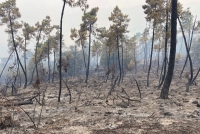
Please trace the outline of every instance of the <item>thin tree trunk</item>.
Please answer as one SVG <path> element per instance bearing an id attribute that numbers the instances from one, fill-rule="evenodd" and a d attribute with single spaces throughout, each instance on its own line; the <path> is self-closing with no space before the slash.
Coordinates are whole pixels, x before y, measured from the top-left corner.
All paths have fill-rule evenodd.
<path id="1" fill-rule="evenodd" d="M 168 31 L 168 11 L 166 8 L 166 22 L 165 37 L 165 46 L 164 61 L 164 68 L 162 69 L 165 69 L 160 72 L 163 72 L 163 76 L 161 73 L 162 76 L 160 77 L 162 78 L 160 84 L 158 85 L 158 89 L 160 89 L 164 82 L 165 76 L 166 76 L 167 66 L 167 49 L 168 45 L 167 47 L 168 41 L 168 36 L 167 38 L 168 33 L 167 35 Z"/>
<path id="2" fill-rule="evenodd" d="M 26 62 L 26 36 L 25 38 L 25 44 L 24 57 L 24 67 L 26 75 L 27 75 Z"/>
<path id="3" fill-rule="evenodd" d="M 86 73 L 86 78 L 85 83 L 89 82 L 88 81 L 89 74 L 90 64 L 90 56 L 91 42 L 91 23 L 89 26 L 89 31 L 90 29 L 89 34 L 89 48 L 88 59 L 88 63 Z"/>
<path id="4" fill-rule="evenodd" d="M 153 48 L 154 42 L 154 31 L 155 27 L 154 29 L 155 25 L 153 28 L 153 33 L 152 42 L 151 51 L 150 60 L 148 72 L 147 79 L 147 87 L 149 87 L 149 79 L 151 67 L 152 61 Z"/>
<path id="5" fill-rule="evenodd" d="M 20 86 L 21 87 L 22 82 L 21 78 L 21 74 L 19 69 L 19 74 Z"/>
<path id="6" fill-rule="evenodd" d="M 112 57 L 113 63 L 113 67 L 115 64 L 115 57 L 114 59 L 115 55 L 115 50 L 113 50 L 113 59 Z"/>
<path id="7" fill-rule="evenodd" d="M 98 78 L 99 76 L 99 69 L 98 60 L 98 56 L 99 54 L 97 50 L 97 68 Z"/>
<path id="8" fill-rule="evenodd" d="M 33 80 L 34 73 L 36 68 L 36 64 L 38 64 L 40 59 L 38 59 L 38 60 L 34 67 L 32 72 L 31 77 L 29 84 L 29 85 L 32 84 Z"/>
<path id="9" fill-rule="evenodd" d="M 50 50 L 49 45 L 49 38 L 48 40 L 48 45 L 47 43 L 48 47 L 48 81 L 50 84 L 50 76 L 51 72 L 50 65 L 50 55 L 49 57 L 50 53 L 49 50 L 50 52 L 49 48 Z"/>
<path id="10" fill-rule="evenodd" d="M 191 74 L 190 78 L 189 82 L 190 82 L 189 84 L 190 86 L 193 78 L 193 69 L 192 60 L 189 52 L 190 48 L 189 50 L 188 47 L 185 35 L 183 29 L 182 24 L 179 17 L 178 16 L 178 20 L 181 28 L 182 33 L 184 38 L 185 44 L 186 49 L 189 60 L 190 64 L 190 76 Z"/>
<path id="11" fill-rule="evenodd" d="M 12 96 L 15 92 L 16 94 L 16 82 L 19 72 L 19 63 L 17 59 L 17 73 L 14 77 L 14 81 L 12 83 Z"/>
<path id="12" fill-rule="evenodd" d="M 15 43 L 14 35 L 12 23 L 10 13 L 9 11 L 9 18 L 11 31 L 12 37 L 12 39 L 14 47 L 16 53 L 17 59 L 21 67 L 25 77 L 25 81 L 24 88 L 28 87 L 27 86 L 27 77 L 24 69 L 19 57 L 18 52 L 16 47 L 17 47 Z"/>
<path id="13" fill-rule="evenodd" d="M 20 88 L 21 86 L 21 81 L 20 70 L 19 65 L 20 67 L 18 60 L 17 62 L 17 76 L 16 74 L 14 85 L 15 85 L 17 77 L 19 77 L 19 81 L 20 79 L 19 83 L 20 81 Z"/>
<path id="14" fill-rule="evenodd" d="M 19 74 L 19 63 L 17 59 L 17 73 L 15 77 L 14 78 L 13 86 L 15 86 L 17 78 Z"/>
<path id="15" fill-rule="evenodd" d="M 1 72 L 0 77 L 0 79 L 2 75 L 8 62 L 14 51 L 14 49 L 10 54 L 6 62 L 6 63 L 3 68 Z"/>
<path id="16" fill-rule="evenodd" d="M 60 25 L 60 58 L 59 56 L 60 60 L 60 64 L 59 62 L 60 66 L 59 71 L 60 78 L 60 80 L 59 83 L 60 81 L 59 89 L 58 102 L 60 102 L 61 93 L 62 87 L 62 71 L 61 73 L 62 67 L 62 21 L 64 13 L 65 6 L 66 4 L 66 0 L 62 1 L 64 2 L 63 5 L 61 16 Z"/>
<path id="17" fill-rule="evenodd" d="M 52 83 L 54 83 L 55 70 L 55 50 L 53 51 L 54 55 L 54 61 L 53 70 Z"/>
<path id="18" fill-rule="evenodd" d="M 136 55 L 136 51 L 134 47 L 134 57 L 135 69 L 135 73 L 137 73 L 137 64 Z"/>
<path id="19" fill-rule="evenodd" d="M 110 60 L 110 48 L 109 46 L 108 57 L 107 66 L 109 72 L 110 66 L 109 68 Z M 108 79 L 110 73 L 107 74 L 106 83 Z"/>
<path id="20" fill-rule="evenodd" d="M 160 66 L 160 40 L 159 42 L 159 46 L 158 53 L 158 57 L 157 70 L 157 78 L 159 75 L 158 74 Z"/>
<path id="21" fill-rule="evenodd" d="M 194 82 L 196 79 L 200 71 L 200 68 L 199 68 L 195 76 L 191 82 L 191 84 L 194 83 Z"/>
<path id="22" fill-rule="evenodd" d="M 21 78 L 19 66 L 20 66 L 18 61 L 18 68 L 17 77 L 19 77 L 19 82 L 21 88 Z"/>
<path id="23" fill-rule="evenodd" d="M 38 79 L 39 77 L 38 71 L 37 60 L 37 54 L 39 42 L 42 30 L 43 29 L 40 29 L 39 34 L 39 35 L 36 46 L 35 54 L 35 58 L 36 70 L 36 75 Z"/>
<path id="24" fill-rule="evenodd" d="M 117 42 L 118 56 L 118 61 L 120 73 L 120 76 L 118 82 L 118 86 L 120 84 L 122 75 L 121 63 L 120 62 L 120 57 L 119 44 L 119 36 L 117 35 Z M 118 28 L 117 30 L 117 34 L 118 34 Z"/>
<path id="25" fill-rule="evenodd" d="M 161 99 L 168 99 L 168 94 L 170 85 L 172 80 L 174 68 L 176 52 L 176 44 L 177 28 L 177 0 L 172 0 L 172 7 L 171 24 L 171 40 L 170 55 L 168 69 L 168 71 L 163 85 L 160 96 Z"/>
<path id="26" fill-rule="evenodd" d="M 189 53 L 192 45 L 193 34 L 195 26 L 196 20 L 196 19 L 195 17 L 194 26 L 193 24 L 192 34 L 190 42 L 190 43 L 189 47 L 187 44 L 189 51 Z M 185 62 L 183 67 L 179 78 L 181 78 L 186 65 L 189 57 L 187 54 Z M 184 40 L 184 35 L 183 38 Z"/>
<path id="27" fill-rule="evenodd" d="M 161 80 L 165 78 L 162 77 L 164 77 L 163 72 L 164 68 L 165 60 L 163 60 L 162 67 L 161 69 L 159 82 L 160 83 L 161 83 Z M 158 88 L 159 90 L 160 86 L 159 88 L 160 85 L 159 83 Z"/>
<path id="28" fill-rule="evenodd" d="M 32 84 L 34 74 L 35 70 L 35 66 L 34 66 L 31 77 L 29 84 L 29 85 Z"/>
<path id="29" fill-rule="evenodd" d="M 143 70 L 144 72 L 147 64 L 147 45 L 145 40 L 144 54 L 144 61 Z"/>
<path id="30" fill-rule="evenodd" d="M 86 61 L 85 57 L 84 46 L 82 44 L 82 49 L 84 61 L 85 69 L 86 67 Z"/>

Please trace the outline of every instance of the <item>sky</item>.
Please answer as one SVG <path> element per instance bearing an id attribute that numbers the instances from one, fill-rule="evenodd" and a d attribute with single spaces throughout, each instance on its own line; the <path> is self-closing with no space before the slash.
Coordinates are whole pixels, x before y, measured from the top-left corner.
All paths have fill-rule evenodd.
<path id="1" fill-rule="evenodd" d="M 88 0 L 89 10 L 94 7 L 99 7 L 99 10 L 97 14 L 98 19 L 97 22 L 97 27 L 109 27 L 111 23 L 109 22 L 108 18 L 116 5 L 121 9 L 122 13 L 129 15 L 130 20 L 128 30 L 130 31 L 127 35 L 132 36 L 138 32 L 142 32 L 146 26 L 145 15 L 141 6 L 145 4 L 145 0 Z M 20 20 L 28 23 L 33 26 L 37 21 L 41 22 L 48 14 L 50 16 L 52 21 L 51 24 L 54 25 L 59 25 L 60 21 L 60 15 L 62 8 L 63 3 L 62 0 L 17 0 L 17 6 L 22 16 Z M 69 46 L 75 44 L 70 38 L 70 28 L 79 28 L 80 23 L 82 23 L 81 18 L 83 14 L 80 8 L 71 8 L 68 6 L 66 6 L 63 21 L 63 32 L 65 44 Z M 0 47 L 1 51 L 0 54 L 0 58 L 4 57 L 8 57 L 8 53 L 7 44 L 8 35 L 4 31 L 6 27 L 4 26 L 0 26 Z M 183 5 L 184 8 L 190 7 L 190 9 L 193 15 L 200 16 L 200 8 L 198 7 L 200 4 L 200 0 L 179 0 Z M 33 49 L 35 45 L 34 40 L 30 43 L 28 48 Z M 7 0 L 0 0 L 1 3 Z M 197 20 L 200 20 L 200 17 L 197 17 Z"/>

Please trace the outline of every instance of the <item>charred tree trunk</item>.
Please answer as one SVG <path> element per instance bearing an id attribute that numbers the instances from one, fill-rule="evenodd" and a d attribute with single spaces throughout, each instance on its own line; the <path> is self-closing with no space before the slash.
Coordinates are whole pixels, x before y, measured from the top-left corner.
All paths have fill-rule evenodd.
<path id="1" fill-rule="evenodd" d="M 166 21 L 165 36 L 165 51 L 164 56 L 163 69 L 162 67 L 163 70 L 161 72 L 161 77 L 160 75 L 161 81 L 159 85 L 158 84 L 158 89 L 160 89 L 163 84 L 166 74 L 167 68 L 167 58 L 168 60 L 167 55 L 167 49 L 168 45 L 167 47 L 168 41 L 168 36 L 167 38 L 168 33 L 167 35 L 168 31 L 168 11 L 166 8 Z M 162 74 L 163 71 L 163 76 Z"/>
<path id="2" fill-rule="evenodd" d="M 24 53 L 24 67 L 26 75 L 27 75 L 26 62 L 26 37 L 25 39 L 25 46 L 24 50 L 25 48 Z"/>
<path id="3" fill-rule="evenodd" d="M 190 49 L 188 47 L 185 35 L 183 29 L 182 24 L 179 17 L 178 16 L 178 20 L 181 28 L 182 33 L 184 38 L 185 44 L 186 49 L 189 60 L 190 64 L 190 74 L 191 76 L 190 77 L 189 84 L 190 86 L 193 78 L 193 69 L 192 60 L 190 55 L 190 51 L 189 53 Z"/>
<path id="4" fill-rule="evenodd" d="M 42 30 L 41 28 L 39 32 L 39 37 L 38 37 L 35 51 L 35 59 L 36 69 L 35 67 L 36 71 L 36 75 L 38 79 L 39 77 L 38 69 L 37 62 L 37 52 L 40 38 Z"/>
<path id="5" fill-rule="evenodd" d="M 66 3 L 66 0 L 63 1 L 63 6 L 61 15 L 60 24 L 60 52 L 59 59 L 60 57 L 60 61 L 59 65 L 60 63 L 59 74 L 60 78 L 59 83 L 59 89 L 58 102 L 60 102 L 61 93 L 62 87 L 62 71 L 61 73 L 62 67 L 62 23 L 64 12 L 65 7 Z"/>
<path id="6" fill-rule="evenodd" d="M 82 44 L 82 49 L 84 61 L 85 69 L 86 67 L 86 61 L 85 57 L 84 46 Z"/>
<path id="7" fill-rule="evenodd" d="M 55 49 L 53 52 L 54 56 L 54 60 L 53 71 L 52 81 L 54 84 L 55 71 L 55 62 L 56 64 L 55 59 Z"/>
<path id="8" fill-rule="evenodd" d="M 31 79 L 29 83 L 29 85 L 32 84 L 33 80 L 34 73 L 36 68 L 36 63 L 35 65 L 32 72 Z M 40 60 L 38 60 L 37 63 L 38 64 Z"/>
<path id="9" fill-rule="evenodd" d="M 88 63 L 86 73 L 86 78 L 85 83 L 89 82 L 88 81 L 89 74 L 90 64 L 90 56 L 91 42 L 91 29 L 92 31 L 91 27 L 91 23 L 89 26 L 89 48 L 88 59 Z"/>
<path id="10" fill-rule="evenodd" d="M 143 70 L 144 72 L 147 65 L 147 45 L 145 40 L 144 54 L 144 61 Z"/>
<path id="11" fill-rule="evenodd" d="M 21 67 L 25 77 L 25 81 L 24 88 L 28 87 L 27 86 L 27 77 L 23 66 L 20 60 L 18 53 L 17 48 L 14 37 L 13 25 L 12 24 L 10 13 L 9 14 L 9 18 L 11 31 L 13 46 L 14 44 L 14 49 L 16 53 L 17 59 Z"/>
<path id="12" fill-rule="evenodd" d="M 150 60 L 148 72 L 147 79 L 147 87 L 149 87 L 149 79 L 151 67 L 152 61 L 153 48 L 154 42 L 154 32 L 155 28 L 153 26 L 153 33 L 152 42 L 151 51 Z"/>
<path id="13" fill-rule="evenodd" d="M 190 50 L 192 45 L 193 33 L 194 32 L 195 24 L 196 23 L 196 18 L 195 18 L 194 25 L 193 25 L 193 29 L 192 29 L 192 36 L 191 36 L 191 39 L 190 42 L 188 43 L 188 45 L 187 45 L 190 53 Z M 189 55 L 186 56 L 186 59 L 182 70 L 179 78 L 181 78 L 182 77 L 183 72 L 187 63 L 189 57 Z M 183 36 L 183 38 L 185 42 L 185 37 Z M 183 34 L 183 31 L 182 31 Z M 190 45 L 189 44 L 190 43 Z M 180 22 L 179 22 L 180 23 Z M 188 45 L 189 45 L 189 46 Z"/>
<path id="14" fill-rule="evenodd" d="M 158 74 L 160 66 L 160 42 L 159 44 L 158 57 L 157 70 L 157 78 L 159 75 Z"/>
<path id="15" fill-rule="evenodd" d="M 168 71 L 163 85 L 160 96 L 161 99 L 168 99 L 168 94 L 170 85 L 172 80 L 174 68 L 176 52 L 176 43 L 177 27 L 177 0 L 173 0 L 171 1 L 172 5 L 172 9 L 171 22 L 171 40 L 170 55 L 168 69 Z"/>
<path id="16" fill-rule="evenodd" d="M 134 47 L 134 57 L 135 69 L 135 73 L 137 73 L 137 64 L 136 55 L 136 51 Z"/>
<path id="17" fill-rule="evenodd" d="M 49 48 L 50 50 L 49 46 L 50 42 L 49 44 L 49 38 L 48 41 L 48 45 L 47 43 L 48 50 L 47 54 L 48 52 L 48 81 L 50 84 L 50 77 L 51 73 L 50 64 L 50 55 L 49 57 L 50 53 L 50 52 Z"/>
<path id="18" fill-rule="evenodd" d="M 200 71 L 200 68 L 199 68 L 196 74 L 191 83 L 191 84 L 194 83 L 194 82 L 196 79 Z"/>
<path id="19" fill-rule="evenodd" d="M 118 63 L 120 72 L 120 76 L 118 82 L 118 86 L 120 84 L 122 75 L 121 63 L 120 62 L 120 57 L 119 44 L 119 36 L 117 35 L 117 42 L 118 56 Z M 117 30 L 117 34 L 118 34 L 118 28 Z"/>
<path id="20" fill-rule="evenodd" d="M 122 52 L 122 76 L 121 80 L 123 83 L 124 73 L 124 62 L 123 58 L 124 60 L 123 49 L 123 42 L 121 42 Z"/>
<path id="21" fill-rule="evenodd" d="M 110 62 L 110 48 L 109 46 L 108 56 L 107 63 L 107 68 L 109 72 L 110 66 L 109 68 Z M 107 74 L 106 83 L 108 79 L 110 73 Z"/>

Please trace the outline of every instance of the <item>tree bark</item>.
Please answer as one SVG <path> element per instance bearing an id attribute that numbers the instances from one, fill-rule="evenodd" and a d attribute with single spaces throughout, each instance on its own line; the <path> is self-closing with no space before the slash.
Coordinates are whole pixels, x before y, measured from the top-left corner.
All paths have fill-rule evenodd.
<path id="1" fill-rule="evenodd" d="M 153 33 L 152 42 L 151 51 L 150 60 L 148 72 L 147 79 L 147 87 L 149 87 L 149 79 L 151 67 L 152 61 L 153 48 L 154 42 L 154 32 L 155 28 L 154 27 L 156 26 L 153 26 Z"/>
<path id="2" fill-rule="evenodd" d="M 107 68 L 109 72 L 110 66 L 109 68 L 110 62 L 110 48 L 109 46 L 108 56 L 107 63 Z M 107 74 L 106 83 L 108 79 L 110 73 Z M 107 48 L 107 47 L 106 46 L 106 48 Z"/>
<path id="3" fill-rule="evenodd" d="M 168 69 L 166 77 L 161 91 L 160 98 L 163 99 L 168 99 L 169 88 L 172 80 L 174 68 L 176 52 L 176 44 L 177 28 L 177 0 L 173 0 L 171 1 L 172 5 L 172 9 L 171 22 L 171 42 L 170 53 Z"/>
<path id="4" fill-rule="evenodd" d="M 27 75 L 26 62 L 26 36 L 25 38 L 25 44 L 24 57 L 24 67 L 26 75 Z"/>
<path id="5" fill-rule="evenodd" d="M 191 84 L 194 83 L 194 82 L 196 79 L 200 71 L 200 68 L 199 68 L 196 74 L 191 83 Z"/>
<path id="6" fill-rule="evenodd" d="M 35 67 L 36 71 L 37 78 L 39 78 L 38 68 L 37 63 L 37 52 L 40 38 L 42 29 L 41 30 L 40 28 L 39 35 L 36 46 L 35 55 L 35 59 L 36 69 Z"/>
<path id="7" fill-rule="evenodd" d="M 135 69 L 135 75 L 137 72 L 137 64 L 136 55 L 136 51 L 134 47 L 134 57 Z"/>
<path id="8" fill-rule="evenodd" d="M 15 43 L 14 34 L 13 29 L 12 22 L 10 14 L 10 11 L 9 13 L 9 17 L 11 32 L 12 36 L 12 40 L 14 47 L 16 53 L 17 59 L 21 67 L 25 77 L 25 81 L 24 88 L 28 87 L 27 86 L 27 77 L 24 69 L 19 57 L 16 44 Z"/>
<path id="9" fill-rule="evenodd" d="M 191 77 L 190 75 L 189 86 L 191 84 L 193 77 L 193 69 L 192 60 L 190 55 L 190 51 L 189 53 L 190 49 L 188 47 L 185 35 L 184 33 L 182 24 L 179 17 L 178 16 L 178 20 L 181 28 L 182 33 L 184 38 L 185 44 L 186 49 L 189 60 L 190 64 L 190 73 Z"/>
<path id="10" fill-rule="evenodd" d="M 160 44 L 161 42 L 159 40 L 159 48 L 158 53 L 158 57 L 157 70 L 157 78 L 159 75 L 158 74 L 160 66 Z"/>
<path id="11" fill-rule="evenodd" d="M 49 45 L 49 38 L 48 40 L 48 45 L 47 43 L 48 47 L 47 45 L 48 49 L 48 54 L 47 52 L 48 56 L 48 81 L 50 84 L 50 76 L 51 72 L 50 65 L 50 55 L 49 57 L 50 53 L 49 50 L 50 52 L 49 48 L 50 50 Z"/>
<path id="12" fill-rule="evenodd" d="M 84 61 L 85 69 L 86 67 L 86 62 L 84 49 L 84 45 L 82 45 L 82 49 Z"/>
<path id="13" fill-rule="evenodd" d="M 118 81 L 118 85 L 120 85 L 122 74 L 122 72 L 120 60 L 120 55 L 119 46 L 119 42 L 118 29 L 117 30 L 117 42 L 118 56 L 118 61 L 120 73 L 120 76 Z"/>
<path id="14" fill-rule="evenodd" d="M 89 48 L 88 59 L 88 63 L 86 73 L 86 78 L 85 83 L 89 82 L 88 81 L 89 74 L 90 64 L 90 56 L 91 42 L 91 29 L 92 31 L 91 27 L 91 23 L 89 26 Z"/>
<path id="15" fill-rule="evenodd" d="M 168 28 L 168 11 L 166 8 L 166 21 L 165 36 L 165 50 L 164 57 L 163 68 L 161 68 L 165 70 L 160 71 L 163 72 L 163 76 L 162 73 L 161 74 L 160 78 L 161 76 L 161 81 L 159 85 L 158 84 L 158 89 L 160 89 L 163 84 L 166 74 L 167 68 L 167 49 L 168 45 L 167 47 L 168 41 L 168 36 L 167 38 Z"/>
<path id="16" fill-rule="evenodd" d="M 59 89 L 58 102 L 60 102 L 61 93 L 62 87 L 62 71 L 61 73 L 62 67 L 62 23 L 64 12 L 65 7 L 66 3 L 66 0 L 62 1 L 64 2 L 63 5 L 61 16 L 60 23 L 60 58 L 59 56 L 60 60 L 59 62 L 61 63 L 59 63 L 60 65 L 59 71 L 60 79 Z"/>
<path id="17" fill-rule="evenodd" d="M 147 44 L 145 40 L 144 54 L 144 61 L 143 70 L 144 72 L 147 65 Z"/>
<path id="18" fill-rule="evenodd" d="M 194 26 L 193 24 L 192 34 L 190 42 L 190 45 L 189 46 L 187 45 L 189 48 L 188 47 L 189 51 L 189 53 L 192 45 L 193 34 L 195 26 L 196 20 L 196 19 L 195 17 Z M 189 57 L 189 55 L 187 55 L 186 58 L 184 65 L 179 78 L 181 78 L 186 65 Z M 185 40 L 184 37 L 183 35 L 183 39 Z M 182 32 L 183 32 L 183 31 L 182 30 Z M 189 43 L 188 42 L 188 44 L 189 44 Z"/>
<path id="19" fill-rule="evenodd" d="M 122 80 L 121 80 L 123 83 L 124 73 L 124 61 L 123 58 L 124 60 L 123 50 L 124 52 L 123 47 L 123 42 L 121 42 L 122 52 Z"/>
<path id="20" fill-rule="evenodd" d="M 36 68 L 36 64 L 38 64 L 40 59 L 39 58 L 33 69 L 30 82 L 29 81 L 29 85 L 32 84 L 34 73 Z"/>
<path id="21" fill-rule="evenodd" d="M 55 58 L 55 50 L 53 51 L 54 55 L 54 60 L 53 71 L 52 82 L 54 83 L 55 70 L 55 63 L 56 65 Z"/>

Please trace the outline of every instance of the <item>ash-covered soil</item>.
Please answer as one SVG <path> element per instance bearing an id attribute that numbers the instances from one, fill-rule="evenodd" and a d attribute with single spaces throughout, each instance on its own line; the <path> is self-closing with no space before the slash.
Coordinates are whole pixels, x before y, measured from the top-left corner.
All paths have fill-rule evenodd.
<path id="1" fill-rule="evenodd" d="M 158 78 L 152 72 L 150 80 L 150 87 L 146 87 L 146 73 L 138 73 L 137 75 L 133 73 L 128 73 L 119 87 L 116 83 L 116 85 L 109 96 L 109 92 L 113 85 L 109 79 L 107 83 L 103 82 L 102 78 L 90 77 L 88 84 L 84 84 L 84 77 L 74 78 L 75 79 L 70 78 L 67 83 L 72 95 L 72 101 L 69 105 L 69 94 L 64 82 L 62 91 L 61 102 L 57 103 L 58 99 L 59 86 L 58 82 L 53 83 L 44 83 L 40 85 L 40 89 L 34 89 L 31 85 L 26 89 L 20 89 L 17 94 L 14 96 L 7 95 L 6 98 L 1 95 L 1 120 L 5 120 L 4 117 L 11 116 L 14 123 L 8 127 L 2 128 L 0 133 L 29 134 L 99 134 L 125 134 L 129 133 L 136 134 L 200 134 L 200 91 L 198 83 L 200 83 L 200 79 L 196 79 L 196 85 L 192 85 L 189 92 L 185 92 L 185 85 L 187 81 L 185 78 L 180 79 L 175 75 L 173 79 L 169 94 L 169 99 L 164 100 L 159 99 L 160 91 L 157 87 L 158 83 Z M 41 93 L 40 97 L 38 96 L 34 99 L 32 104 L 17 106 L 9 106 L 7 104 L 26 101 L 39 92 Z M 141 100 L 138 90 L 138 88 L 133 78 L 134 76 L 137 80 L 141 93 Z M 34 128 L 33 121 L 35 125 L 38 128 Z M 42 102 L 43 98 L 44 96 L 44 101 Z"/>

